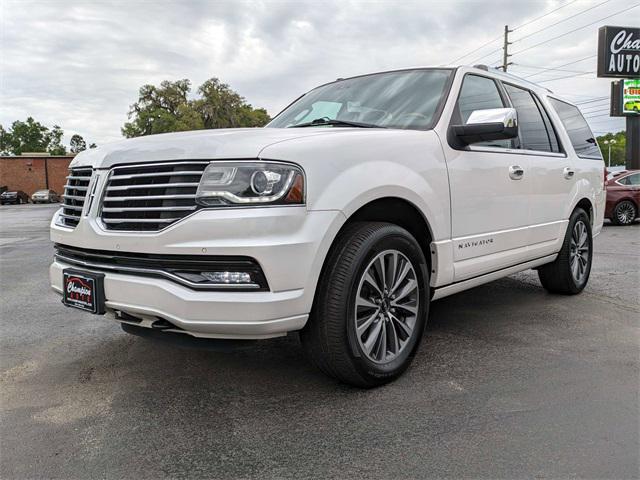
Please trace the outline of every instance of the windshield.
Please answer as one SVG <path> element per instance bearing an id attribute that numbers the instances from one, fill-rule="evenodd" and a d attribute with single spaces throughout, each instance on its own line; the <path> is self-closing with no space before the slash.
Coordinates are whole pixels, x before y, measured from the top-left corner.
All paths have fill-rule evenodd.
<path id="1" fill-rule="evenodd" d="M 448 80 L 453 72 L 449 69 L 425 69 L 390 72 L 363 76 L 342 80 L 316 88 L 305 95 L 281 112 L 267 127 L 278 128 L 293 127 L 320 119 L 325 119 L 325 124 L 318 122 L 318 126 L 327 127 L 332 120 L 357 123 L 364 125 L 404 129 L 427 129 L 432 128 L 437 110 L 444 96 Z M 333 122 L 333 127 L 341 126 L 337 122 Z"/>

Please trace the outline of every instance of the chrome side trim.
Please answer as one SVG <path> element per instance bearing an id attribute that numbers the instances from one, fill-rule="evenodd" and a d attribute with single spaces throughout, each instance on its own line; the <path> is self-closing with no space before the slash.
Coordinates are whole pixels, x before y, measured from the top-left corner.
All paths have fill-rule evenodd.
<path id="1" fill-rule="evenodd" d="M 436 300 L 490 282 L 509 275 L 533 268 L 552 262 L 556 259 L 558 254 L 553 254 L 538 259 L 519 264 L 503 269 L 458 282 L 435 289 L 432 300 Z"/>

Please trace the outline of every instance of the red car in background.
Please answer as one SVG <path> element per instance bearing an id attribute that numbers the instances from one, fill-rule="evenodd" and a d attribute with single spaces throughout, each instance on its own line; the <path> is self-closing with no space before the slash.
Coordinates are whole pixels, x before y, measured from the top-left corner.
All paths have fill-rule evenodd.
<path id="1" fill-rule="evenodd" d="M 609 218 L 614 224 L 621 225 L 627 225 L 632 224 L 639 215 L 640 195 L 640 170 L 630 170 L 617 173 L 606 181 L 607 195 L 605 213 L 605 218 Z"/>

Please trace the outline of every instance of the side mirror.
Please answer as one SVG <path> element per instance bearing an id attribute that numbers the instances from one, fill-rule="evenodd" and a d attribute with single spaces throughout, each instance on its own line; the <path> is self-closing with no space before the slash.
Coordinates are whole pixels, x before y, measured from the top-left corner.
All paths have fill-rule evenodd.
<path id="1" fill-rule="evenodd" d="M 508 139 L 518 137 L 517 115 L 516 110 L 512 108 L 500 108 L 496 109 L 477 110 L 473 111 L 464 125 L 456 125 L 452 126 L 453 134 L 459 142 L 465 145 L 486 141 Z"/>

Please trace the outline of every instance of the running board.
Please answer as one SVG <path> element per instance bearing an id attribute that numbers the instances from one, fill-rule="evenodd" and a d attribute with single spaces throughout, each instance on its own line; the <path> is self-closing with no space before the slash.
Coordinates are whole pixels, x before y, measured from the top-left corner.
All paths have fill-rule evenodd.
<path id="1" fill-rule="evenodd" d="M 455 283 L 435 289 L 432 300 L 436 300 L 498 279 L 509 275 L 533 268 L 552 262 L 557 258 L 557 254 L 553 254 L 535 260 L 519 264 L 514 266 Z"/>

